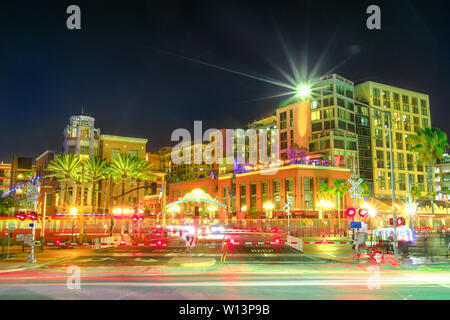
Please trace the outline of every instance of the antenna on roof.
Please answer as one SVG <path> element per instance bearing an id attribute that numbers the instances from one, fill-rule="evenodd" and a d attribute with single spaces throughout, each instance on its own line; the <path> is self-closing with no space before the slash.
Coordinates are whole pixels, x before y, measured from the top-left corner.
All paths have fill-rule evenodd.
<path id="1" fill-rule="evenodd" d="M 84 115 L 84 110 L 82 106 L 82 113 L 80 114 Z"/>

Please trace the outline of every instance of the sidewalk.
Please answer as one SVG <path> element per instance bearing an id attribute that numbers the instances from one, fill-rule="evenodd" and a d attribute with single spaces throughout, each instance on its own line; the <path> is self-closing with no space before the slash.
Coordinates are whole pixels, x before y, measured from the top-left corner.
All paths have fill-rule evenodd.
<path id="1" fill-rule="evenodd" d="M 47 265 L 60 262 L 74 257 L 82 254 L 91 253 L 91 248 L 87 247 L 83 247 L 72 249 L 46 248 L 43 252 L 37 246 L 35 249 L 35 255 L 36 263 L 28 263 L 28 255 L 30 252 L 30 248 L 25 248 L 25 252 L 22 252 L 20 246 L 20 252 L 15 251 L 11 257 L 7 259 L 0 259 L 0 273 L 4 273 L 9 272 L 25 270 L 38 268 Z"/>

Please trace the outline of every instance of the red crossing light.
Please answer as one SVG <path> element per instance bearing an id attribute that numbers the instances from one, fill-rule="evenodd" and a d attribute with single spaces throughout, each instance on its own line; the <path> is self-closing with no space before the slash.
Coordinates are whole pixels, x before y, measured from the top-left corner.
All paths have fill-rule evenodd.
<path id="1" fill-rule="evenodd" d="M 355 208 L 349 207 L 351 208 L 347 208 L 345 212 L 346 215 L 350 217 L 351 217 L 355 216 L 356 212 L 357 212 Z"/>
<path id="2" fill-rule="evenodd" d="M 405 225 L 405 219 L 402 217 L 400 217 L 396 219 L 397 221 L 397 226 Z"/>
<path id="3" fill-rule="evenodd" d="M 15 217 L 22 221 L 23 221 L 27 218 L 26 217 L 25 213 L 21 212 L 16 214 L 15 213 Z"/>
<path id="4" fill-rule="evenodd" d="M 37 219 L 37 213 L 35 212 L 31 212 L 27 214 L 27 217 L 33 221 Z"/>
<path id="5" fill-rule="evenodd" d="M 368 209 L 364 208 L 360 208 L 358 212 L 361 217 L 363 217 L 367 216 L 369 212 Z"/>

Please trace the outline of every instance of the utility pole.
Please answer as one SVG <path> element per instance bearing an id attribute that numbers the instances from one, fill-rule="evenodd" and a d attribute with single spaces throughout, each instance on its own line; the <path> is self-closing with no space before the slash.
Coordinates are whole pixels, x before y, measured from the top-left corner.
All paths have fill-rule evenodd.
<path id="1" fill-rule="evenodd" d="M 84 230 L 84 214 L 83 210 L 84 200 L 84 184 L 85 172 L 85 168 L 84 163 L 82 163 L 82 167 L 81 184 L 80 211 L 80 242 L 83 242 Z"/>

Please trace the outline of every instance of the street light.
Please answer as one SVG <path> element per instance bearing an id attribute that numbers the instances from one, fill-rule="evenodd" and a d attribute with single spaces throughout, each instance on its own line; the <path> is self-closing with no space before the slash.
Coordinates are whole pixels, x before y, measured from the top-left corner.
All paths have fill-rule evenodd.
<path id="1" fill-rule="evenodd" d="M 77 214 L 78 210 L 76 207 L 71 207 L 69 211 L 72 216 L 72 233 L 71 237 L 72 241 L 71 242 L 75 241 L 74 240 L 74 223 L 75 215 Z"/>
<path id="2" fill-rule="evenodd" d="M 274 207 L 273 203 L 269 201 L 267 202 L 263 205 L 264 210 L 266 211 L 266 215 L 271 219 L 272 219 L 272 211 Z"/>
<path id="3" fill-rule="evenodd" d="M 168 213 L 171 213 L 171 218 L 172 222 L 171 222 L 173 225 L 173 216 L 175 213 L 179 213 L 181 210 L 180 206 L 178 205 L 175 205 L 171 206 L 171 207 L 167 209 Z"/>
<path id="4" fill-rule="evenodd" d="M 412 228 L 412 221 L 413 217 L 417 212 L 418 205 L 417 204 L 414 200 L 409 200 L 404 206 L 404 211 L 408 214 L 409 218 L 409 227 Z"/>
<path id="5" fill-rule="evenodd" d="M 345 97 L 345 98 L 370 109 L 372 109 L 385 114 L 388 118 L 389 147 L 390 151 L 390 157 L 391 179 L 392 201 L 392 210 L 394 222 L 396 219 L 395 206 L 395 176 L 394 172 L 393 149 L 392 133 L 391 124 L 391 112 L 386 110 L 381 110 L 362 102 L 349 97 Z M 298 86 L 297 93 L 300 97 L 304 98 L 311 97 L 314 89 L 308 84 L 302 84 Z M 397 229 L 394 223 L 394 251 L 395 259 L 398 259 L 398 254 L 397 243 L 398 245 L 397 236 Z M 333 94 L 337 94 L 333 91 L 321 88 L 322 91 Z"/>
<path id="6" fill-rule="evenodd" d="M 214 218 L 214 213 L 217 209 L 217 207 L 216 206 L 211 204 L 211 205 L 207 207 L 209 208 L 207 208 L 210 214 L 210 219 L 213 220 Z"/>
<path id="7" fill-rule="evenodd" d="M 328 200 L 321 199 L 317 204 L 317 207 L 319 207 L 320 213 L 322 219 L 323 229 L 323 235 L 325 235 L 325 218 L 323 214 L 322 215 L 322 210 L 329 210 L 333 208 L 334 208 L 335 204 L 332 202 Z"/>
<path id="8" fill-rule="evenodd" d="M 307 85 L 300 85 L 297 89 L 297 95 L 303 98 L 307 97 L 309 96 L 311 92 L 311 88 Z"/>

